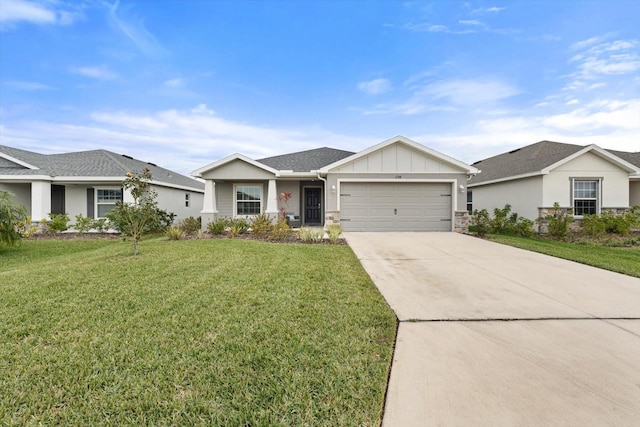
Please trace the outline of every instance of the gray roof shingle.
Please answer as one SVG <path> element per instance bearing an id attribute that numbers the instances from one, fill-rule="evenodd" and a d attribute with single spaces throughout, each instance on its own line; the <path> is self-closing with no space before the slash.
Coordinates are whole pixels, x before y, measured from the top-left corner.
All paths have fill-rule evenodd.
<path id="1" fill-rule="evenodd" d="M 291 170 L 294 172 L 308 172 L 316 170 L 355 154 L 355 153 L 348 151 L 324 147 L 320 148 L 282 155 L 259 159 L 257 161 L 270 167 L 277 170 Z"/>
<path id="2" fill-rule="evenodd" d="M 543 169 L 585 148 L 585 146 L 555 142 L 546 140 L 473 163 L 481 172 L 469 181 L 470 185 L 539 172 Z M 632 153 L 610 150 L 605 150 L 635 165 L 640 167 L 640 153 Z"/>
<path id="3" fill-rule="evenodd" d="M 142 172 L 143 168 L 148 167 L 154 180 L 176 185 L 204 190 L 204 184 L 193 179 L 153 164 L 131 158 L 105 150 L 96 150 L 46 155 L 0 145 L 0 152 L 39 168 L 39 170 L 33 170 L 14 164 L 10 165 L 5 162 L 0 163 L 0 175 L 48 175 L 52 177 L 120 177 L 124 178 L 127 172 Z"/>

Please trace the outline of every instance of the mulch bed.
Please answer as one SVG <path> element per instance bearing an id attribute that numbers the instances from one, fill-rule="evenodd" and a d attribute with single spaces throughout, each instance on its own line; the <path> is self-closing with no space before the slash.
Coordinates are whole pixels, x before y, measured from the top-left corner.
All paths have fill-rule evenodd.
<path id="1" fill-rule="evenodd" d="M 208 233 L 204 233 L 200 236 L 192 235 L 185 236 L 182 240 L 227 239 L 238 239 L 262 241 L 276 243 L 303 244 L 331 244 L 327 238 L 319 242 L 307 242 L 300 240 L 294 231 L 290 235 L 281 240 L 277 240 L 272 238 L 258 237 L 250 233 L 246 233 L 233 237 L 227 234 L 217 235 L 213 235 Z M 114 240 L 123 238 L 120 233 L 42 233 L 34 234 L 24 240 L 68 240 L 91 239 L 95 239 Z M 347 245 L 345 239 L 341 238 L 334 244 L 339 245 Z"/>

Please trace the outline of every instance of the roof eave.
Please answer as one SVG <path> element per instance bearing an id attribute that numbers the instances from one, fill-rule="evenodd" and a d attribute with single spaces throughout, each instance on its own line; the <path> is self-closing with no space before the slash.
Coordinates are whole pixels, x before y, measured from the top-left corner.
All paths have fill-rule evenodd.
<path id="1" fill-rule="evenodd" d="M 210 171 L 231 162 L 236 160 L 240 160 L 259 168 L 274 174 L 276 176 L 280 176 L 280 171 L 277 170 L 255 160 L 249 158 L 239 153 L 236 153 L 191 172 L 191 176 L 199 178 L 202 178 L 202 174 Z"/>
<path id="2" fill-rule="evenodd" d="M 549 172 L 539 171 L 535 171 L 535 172 L 505 177 L 474 183 L 469 183 L 466 187 L 470 188 L 493 184 L 532 177 L 549 174 Z"/>
<path id="3" fill-rule="evenodd" d="M 588 152 L 592 152 L 600 157 L 617 165 L 629 173 L 633 173 L 637 174 L 640 173 L 640 168 L 639 168 L 623 159 L 594 144 L 591 144 L 576 152 L 562 159 L 557 162 L 542 169 L 542 173 L 548 173 L 552 170 Z"/>
<path id="4" fill-rule="evenodd" d="M 0 153 L 0 157 L 27 168 L 31 170 L 39 170 L 40 168 L 36 166 L 30 164 L 17 158 L 16 158 L 5 153 Z"/>
<path id="5" fill-rule="evenodd" d="M 327 173 L 332 169 L 339 167 L 347 163 L 393 144 L 400 142 L 414 149 L 444 161 L 465 170 L 469 174 L 474 174 L 479 173 L 478 169 L 470 165 L 464 163 L 414 141 L 401 135 L 398 135 L 373 146 L 324 167 L 319 170 L 322 173 Z"/>

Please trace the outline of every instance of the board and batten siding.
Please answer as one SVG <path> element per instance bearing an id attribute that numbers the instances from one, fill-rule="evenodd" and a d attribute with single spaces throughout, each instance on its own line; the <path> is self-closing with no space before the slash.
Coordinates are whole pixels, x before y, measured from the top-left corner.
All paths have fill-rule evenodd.
<path id="1" fill-rule="evenodd" d="M 347 172 L 380 173 L 460 173 L 459 169 L 440 159 L 429 156 L 425 153 L 419 152 L 403 144 L 397 143 L 358 158 L 330 171 L 334 173 Z"/>

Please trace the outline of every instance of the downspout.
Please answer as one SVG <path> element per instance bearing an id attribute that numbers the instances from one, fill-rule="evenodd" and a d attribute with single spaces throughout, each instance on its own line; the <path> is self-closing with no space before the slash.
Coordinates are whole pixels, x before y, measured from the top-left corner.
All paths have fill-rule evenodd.
<path id="1" fill-rule="evenodd" d="M 328 202 L 327 189 L 327 180 L 321 176 L 319 171 L 316 171 L 318 179 L 324 182 L 324 188 L 323 192 L 324 194 L 324 202 L 323 223 L 323 228 L 325 224 L 326 215 L 326 211 L 328 206 L 327 204 Z"/>

